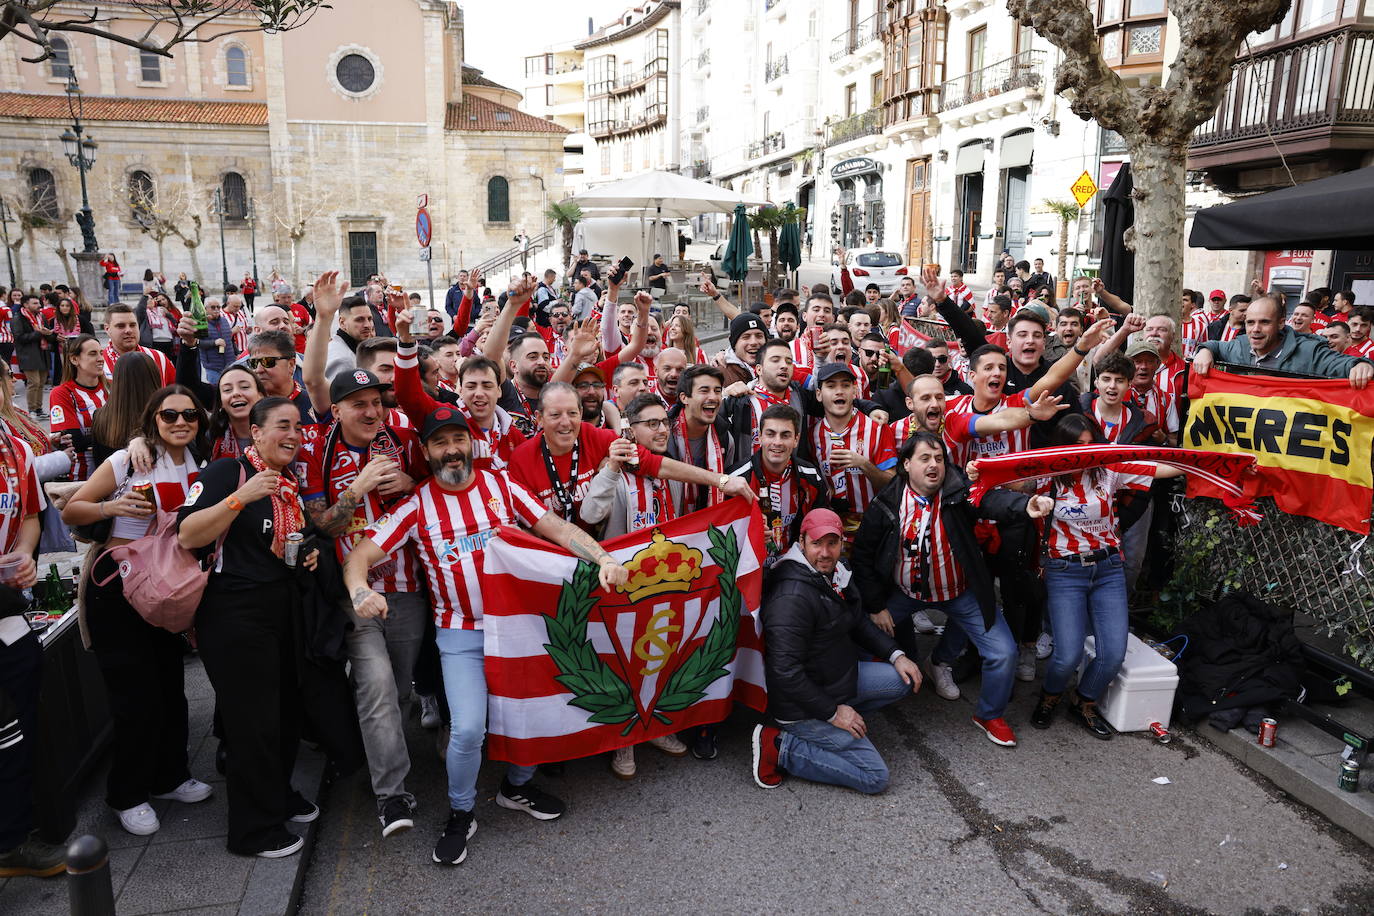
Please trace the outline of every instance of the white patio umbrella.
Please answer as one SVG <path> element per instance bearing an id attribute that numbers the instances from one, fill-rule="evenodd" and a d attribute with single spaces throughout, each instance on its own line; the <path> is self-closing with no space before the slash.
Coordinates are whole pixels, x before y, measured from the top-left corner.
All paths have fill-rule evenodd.
<path id="1" fill-rule="evenodd" d="M 589 189 L 571 198 L 589 215 L 639 215 L 641 222 L 641 267 L 647 272 L 648 250 L 647 218 L 690 218 L 706 213 L 720 212 L 729 213 L 740 203 L 750 206 L 765 205 L 768 201 L 746 198 L 740 193 L 705 182 L 672 173 L 653 171 Z"/>

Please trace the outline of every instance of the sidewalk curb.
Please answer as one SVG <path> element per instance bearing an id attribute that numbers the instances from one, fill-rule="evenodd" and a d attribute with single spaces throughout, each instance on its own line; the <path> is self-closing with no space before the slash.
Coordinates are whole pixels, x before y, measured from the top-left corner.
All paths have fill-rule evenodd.
<path id="1" fill-rule="evenodd" d="M 317 818 L 302 835 L 306 843 L 298 853 L 284 859 L 256 859 L 249 874 L 244 896 L 239 903 L 238 916 L 291 916 L 299 911 L 307 873 L 313 854 L 321 819 Z M 325 755 L 303 746 L 298 759 L 294 782 L 309 799 L 313 793 L 315 804 L 323 810 L 327 790 Z"/>

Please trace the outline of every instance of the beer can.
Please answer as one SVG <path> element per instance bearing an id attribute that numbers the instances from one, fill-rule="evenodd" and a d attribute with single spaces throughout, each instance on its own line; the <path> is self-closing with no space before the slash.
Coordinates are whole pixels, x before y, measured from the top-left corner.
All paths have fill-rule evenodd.
<path id="1" fill-rule="evenodd" d="M 620 434 L 622 438 L 633 445 L 637 445 L 632 431 L 631 424 L 628 418 L 622 417 L 620 421 Z M 640 462 L 637 449 L 636 449 L 634 454 L 626 463 L 629 468 L 638 470 Z"/>
<path id="2" fill-rule="evenodd" d="M 410 332 L 413 337 L 427 337 L 429 330 L 429 320 L 428 311 L 422 308 L 417 307 L 412 312 Z"/>
<path id="3" fill-rule="evenodd" d="M 1358 761 L 1354 759 L 1346 759 L 1342 761 L 1338 785 L 1340 790 L 1353 793 L 1358 791 L 1360 772 L 1360 766 Z"/>
<path id="4" fill-rule="evenodd" d="M 143 480 L 135 481 L 131 486 L 131 492 L 147 502 L 151 507 L 156 508 L 156 502 L 153 483 L 149 480 Z"/>
<path id="5" fill-rule="evenodd" d="M 1277 722 L 1274 718 L 1265 717 L 1261 721 L 1258 734 L 1258 745 L 1265 747 L 1274 747 L 1276 742 Z"/>
<path id="6" fill-rule="evenodd" d="M 1149 728 L 1159 742 L 1166 744 L 1170 742 L 1172 737 L 1170 732 L 1160 722 L 1151 722 Z"/>
<path id="7" fill-rule="evenodd" d="M 287 566 L 295 568 L 299 561 L 299 550 L 304 538 L 299 532 L 288 534 L 285 539 L 283 559 Z"/>

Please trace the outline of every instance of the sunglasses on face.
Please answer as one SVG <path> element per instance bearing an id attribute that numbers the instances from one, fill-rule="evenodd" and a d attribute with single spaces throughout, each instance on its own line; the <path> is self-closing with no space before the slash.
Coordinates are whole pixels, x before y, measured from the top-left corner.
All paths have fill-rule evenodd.
<path id="1" fill-rule="evenodd" d="M 879 356 L 881 351 L 865 349 L 860 352 L 866 357 L 871 358 L 875 358 Z"/>
<path id="2" fill-rule="evenodd" d="M 934 362 L 942 364 L 949 362 L 949 358 L 948 354 L 943 356 L 933 356 Z"/>
<path id="3" fill-rule="evenodd" d="M 197 423 L 199 419 L 199 412 L 194 409 L 184 409 L 179 411 L 172 409 L 162 409 L 157 412 L 158 417 L 164 422 L 170 425 L 175 422 L 179 417 L 187 423 Z"/>
<path id="4" fill-rule="evenodd" d="M 287 357 L 275 356 L 268 356 L 264 357 L 252 357 L 247 360 L 248 367 L 255 370 L 260 368 L 271 369 L 275 367 L 277 363 L 288 359 Z"/>

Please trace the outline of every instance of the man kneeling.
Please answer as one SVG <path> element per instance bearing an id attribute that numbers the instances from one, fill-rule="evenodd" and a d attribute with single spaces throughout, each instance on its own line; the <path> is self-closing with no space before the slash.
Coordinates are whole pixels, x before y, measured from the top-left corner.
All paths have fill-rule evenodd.
<path id="1" fill-rule="evenodd" d="M 803 518 L 799 540 L 768 574 L 763 612 L 769 711 L 782 729 L 759 725 L 753 733 L 753 772 L 756 783 L 767 790 L 781 785 L 783 772 L 810 780 L 849 787 L 870 794 L 885 790 L 889 776 L 887 767 L 868 736 L 862 713 L 877 709 L 920 687 L 922 677 L 916 664 L 863 612 L 849 570 L 838 562 L 843 546 L 841 519 L 829 509 L 813 509 Z M 869 656 L 888 659 L 888 663 L 859 660 Z"/>

